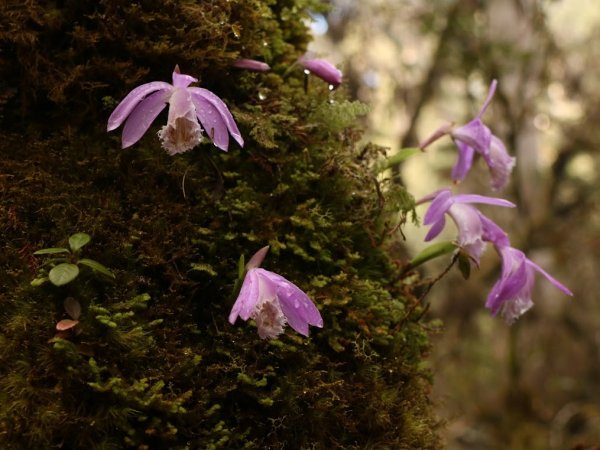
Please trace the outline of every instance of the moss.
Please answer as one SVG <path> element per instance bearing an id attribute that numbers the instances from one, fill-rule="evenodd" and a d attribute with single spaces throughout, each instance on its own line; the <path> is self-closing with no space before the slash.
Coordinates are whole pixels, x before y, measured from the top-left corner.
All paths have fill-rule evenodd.
<path id="1" fill-rule="evenodd" d="M 420 323 L 422 308 L 412 292 L 414 279 L 404 280 L 392 259 L 390 232 L 412 215 L 413 199 L 401 186 L 381 186 L 371 171 L 382 148 L 359 145 L 360 133 L 351 123 L 365 106 L 346 101 L 339 91 L 331 104 L 326 84 L 313 82 L 305 92 L 302 71 L 292 66 L 309 41 L 303 18 L 307 7 L 318 7 L 309 1 L 120 2 L 102 1 L 8 3 L 2 7 L 0 40 L 6 52 L 0 64 L 2 109 L 0 229 L 7 242 L 0 263 L 0 443 L 7 448 L 312 448 L 437 448 L 439 443 L 428 397 L 429 381 L 422 362 L 428 351 L 428 328 Z M 175 62 L 223 98 L 231 108 L 247 141 L 244 150 L 233 147 L 225 154 L 206 144 L 178 157 L 169 157 L 159 146 L 153 131 L 132 149 L 120 150 L 118 135 L 104 133 L 106 118 L 115 102 L 137 83 L 168 78 Z M 240 256 L 248 256 L 267 243 L 272 247 L 264 266 L 289 278 L 308 292 L 322 311 L 325 326 L 306 339 L 290 331 L 276 341 L 260 341 L 253 323 L 227 323 Z M 76 231 L 92 235 L 84 255 L 105 265 L 116 275 L 115 281 L 83 271 L 76 280 L 62 287 L 29 285 L 42 261 L 32 253 L 39 248 L 61 245 Z M 83 305 L 78 330 L 57 335 L 54 324 L 67 317 L 62 303 L 71 296 Z M 230 70 L 228 66 L 239 55 L 267 60 L 274 70 L 266 75 Z"/>

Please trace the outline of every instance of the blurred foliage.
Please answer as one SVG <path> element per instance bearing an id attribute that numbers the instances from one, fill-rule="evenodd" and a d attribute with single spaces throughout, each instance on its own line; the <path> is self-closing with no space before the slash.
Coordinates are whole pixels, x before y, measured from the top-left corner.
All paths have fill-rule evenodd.
<path id="1" fill-rule="evenodd" d="M 395 448 L 438 448 L 437 423 L 429 403 L 430 375 L 422 361 L 429 351 L 430 326 L 422 322 L 423 308 L 413 291 L 417 278 L 404 279 L 386 237 L 413 214 L 413 198 L 399 185 L 381 185 L 371 170 L 384 149 L 358 143 L 362 133 L 353 123 L 366 108 L 358 102 L 348 102 L 338 90 L 331 99 L 326 83 L 312 83 L 306 93 L 302 70 L 293 65 L 307 45 L 306 8 L 318 9 L 316 2 L 300 0 L 120 2 L 102 1 L 4 2 L 0 7 L 0 90 L 2 123 L 0 145 L 0 228 L 5 244 L 0 263 L 0 445 L 4 448 L 209 448 Z M 132 149 L 121 151 L 118 135 L 104 133 L 108 113 L 132 87 L 147 81 L 168 79 L 175 63 L 225 100 L 232 110 L 247 143 L 224 154 L 207 144 L 178 157 L 167 156 L 152 131 Z M 287 277 L 309 293 L 321 310 L 326 325 L 307 340 L 290 331 L 273 341 L 260 341 L 253 323 L 227 323 L 240 254 L 248 256 L 267 243 L 272 247 L 264 266 Z M 85 255 L 106 265 L 116 280 L 84 272 L 65 286 L 30 286 L 41 261 L 33 253 L 39 248 L 64 245 L 73 232 L 87 232 L 92 238 Z M 239 56 L 263 59 L 274 68 L 265 75 L 229 69 L 228 65 Z M 56 333 L 54 324 L 67 317 L 63 305 L 66 298 L 76 299 L 82 310 L 77 327 Z"/>

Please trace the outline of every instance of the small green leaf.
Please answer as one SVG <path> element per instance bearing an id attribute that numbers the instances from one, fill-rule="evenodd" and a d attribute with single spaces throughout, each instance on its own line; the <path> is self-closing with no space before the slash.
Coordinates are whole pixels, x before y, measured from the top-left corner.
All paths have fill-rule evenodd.
<path id="1" fill-rule="evenodd" d="M 69 249 L 63 248 L 46 248 L 45 249 L 41 249 L 33 253 L 35 255 L 58 254 L 59 253 L 70 253 Z"/>
<path id="2" fill-rule="evenodd" d="M 191 270 L 197 271 L 204 272 L 211 276 L 217 276 L 217 273 L 210 264 L 202 263 L 195 263 L 191 264 Z"/>
<path id="3" fill-rule="evenodd" d="M 411 269 L 416 267 L 430 260 L 453 252 L 456 248 L 456 244 L 450 241 L 445 241 L 436 243 L 429 246 L 424 249 L 416 256 L 410 261 L 409 266 Z"/>
<path id="4" fill-rule="evenodd" d="M 68 263 L 63 263 L 56 266 L 50 270 L 49 275 L 49 279 L 53 284 L 57 286 L 61 286 L 66 284 L 72 281 L 77 277 L 79 273 L 79 269 L 77 265 Z"/>
<path id="5" fill-rule="evenodd" d="M 423 151 L 417 147 L 408 147 L 400 150 L 396 153 L 387 159 L 381 162 L 377 167 L 377 173 L 380 173 L 397 165 L 403 162 L 407 159 Z"/>
<path id="6" fill-rule="evenodd" d="M 69 245 L 72 251 L 75 252 L 90 242 L 91 238 L 88 234 L 84 233 L 74 233 L 69 239 Z"/>
<path id="7" fill-rule="evenodd" d="M 85 258 L 83 258 L 78 260 L 78 263 L 86 266 L 89 267 L 95 271 L 96 271 L 114 279 L 115 275 L 107 268 L 103 265 L 93 260 Z"/>
<path id="8" fill-rule="evenodd" d="M 48 281 L 48 277 L 44 277 L 40 278 L 36 278 L 33 280 L 30 283 L 32 287 L 36 287 L 40 286 L 46 282 Z"/>

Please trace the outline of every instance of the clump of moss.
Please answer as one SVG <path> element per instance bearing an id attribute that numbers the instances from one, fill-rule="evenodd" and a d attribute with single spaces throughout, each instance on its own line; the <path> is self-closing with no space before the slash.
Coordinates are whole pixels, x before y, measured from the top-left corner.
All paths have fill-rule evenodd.
<path id="1" fill-rule="evenodd" d="M 7 244 L 0 261 L 0 443 L 6 448 L 321 448 L 436 448 L 439 444 L 428 398 L 429 376 L 422 363 L 428 349 L 428 330 L 420 321 L 423 312 L 410 283 L 391 260 L 388 233 L 412 212 L 412 197 L 400 186 L 380 186 L 371 169 L 382 149 L 359 145 L 360 133 L 352 124 L 365 107 L 345 101 L 341 92 L 331 104 L 327 87 L 313 82 L 306 93 L 301 70 L 290 68 L 309 40 L 302 16 L 313 1 L 136 2 L 130 5 L 106 0 L 3 5 L 0 39 L 6 51 L 0 66 L 3 106 L 0 225 Z M 168 157 L 151 133 L 132 149 L 120 150 L 118 137 L 103 133 L 110 108 L 132 87 L 144 81 L 167 78 L 175 62 L 202 80 L 202 85 L 219 94 L 231 108 L 247 143 L 224 154 L 207 143 L 178 157 Z M 305 289 L 321 310 L 326 325 L 306 339 L 291 332 L 271 341 L 260 340 L 252 323 L 227 323 L 240 254 L 248 256 L 267 243 L 272 249 L 264 267 L 276 271 Z M 85 253 L 117 275 L 114 281 L 87 272 L 65 286 L 29 286 L 41 261 L 32 254 L 39 248 L 61 245 L 75 231 L 94 236 Z M 83 306 L 78 331 L 56 336 L 55 323 L 67 317 L 62 304 L 70 296 Z M 271 73 L 255 74 L 229 70 L 229 63 L 239 56 L 262 58 L 274 66 Z"/>

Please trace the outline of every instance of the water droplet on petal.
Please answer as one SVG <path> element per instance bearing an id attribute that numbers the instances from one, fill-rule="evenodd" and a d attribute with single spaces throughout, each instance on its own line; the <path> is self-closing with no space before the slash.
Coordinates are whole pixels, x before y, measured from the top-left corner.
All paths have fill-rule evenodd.
<path id="1" fill-rule="evenodd" d="M 333 91 L 335 88 L 335 86 L 331 84 L 330 83 L 328 87 L 330 91 Z"/>
<path id="2" fill-rule="evenodd" d="M 305 75 L 310 75 L 311 72 L 309 71 L 311 70 L 305 69 L 304 70 Z"/>

